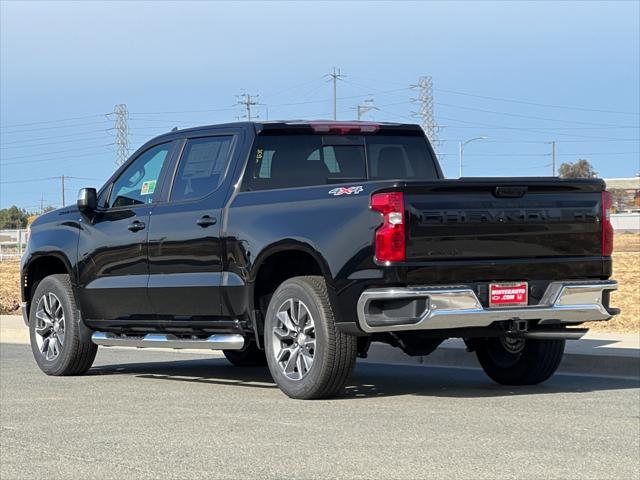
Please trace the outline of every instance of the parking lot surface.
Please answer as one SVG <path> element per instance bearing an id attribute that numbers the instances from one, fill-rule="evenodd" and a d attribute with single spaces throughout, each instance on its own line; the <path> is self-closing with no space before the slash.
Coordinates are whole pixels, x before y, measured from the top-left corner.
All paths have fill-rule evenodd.
<path id="1" fill-rule="evenodd" d="M 492 383 L 481 371 L 472 369 L 359 363 L 344 396 L 333 400 L 295 401 L 287 398 L 275 387 L 266 369 L 232 367 L 223 358 L 179 352 L 137 351 L 101 348 L 92 370 L 84 377 L 48 378 L 36 368 L 28 345 L 0 344 L 0 477 L 4 480 L 19 478 L 337 478 L 640 478 L 640 386 L 638 380 L 566 375 L 557 375 L 543 385 L 523 388 L 502 387 Z"/>

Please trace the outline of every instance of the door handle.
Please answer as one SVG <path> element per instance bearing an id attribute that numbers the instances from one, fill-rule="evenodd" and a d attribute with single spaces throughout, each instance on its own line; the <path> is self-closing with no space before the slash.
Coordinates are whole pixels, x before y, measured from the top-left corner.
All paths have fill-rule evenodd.
<path id="1" fill-rule="evenodd" d="M 145 223 L 140 221 L 136 220 L 128 226 L 128 230 L 135 232 L 142 230 L 145 228 Z"/>
<path id="2" fill-rule="evenodd" d="M 210 217 L 209 215 L 205 215 L 196 221 L 197 225 L 198 225 L 203 228 L 209 227 L 210 226 L 216 224 L 217 221 L 215 217 Z"/>

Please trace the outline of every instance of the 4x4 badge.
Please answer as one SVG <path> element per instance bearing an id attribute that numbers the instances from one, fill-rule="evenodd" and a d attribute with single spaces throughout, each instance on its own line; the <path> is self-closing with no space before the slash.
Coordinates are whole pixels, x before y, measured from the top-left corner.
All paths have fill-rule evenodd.
<path id="1" fill-rule="evenodd" d="M 328 192 L 329 194 L 334 196 L 349 195 L 357 195 L 363 191 L 363 186 L 352 186 L 350 187 L 340 187 L 333 189 Z"/>

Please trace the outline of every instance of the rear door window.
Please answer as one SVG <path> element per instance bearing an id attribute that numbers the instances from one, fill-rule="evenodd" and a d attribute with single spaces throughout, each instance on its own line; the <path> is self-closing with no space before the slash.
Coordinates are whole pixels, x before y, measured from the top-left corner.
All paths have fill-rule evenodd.
<path id="1" fill-rule="evenodd" d="M 229 160 L 233 136 L 227 135 L 188 140 L 178 166 L 171 193 L 171 201 L 180 201 L 201 198 L 216 190 L 223 181 Z"/>

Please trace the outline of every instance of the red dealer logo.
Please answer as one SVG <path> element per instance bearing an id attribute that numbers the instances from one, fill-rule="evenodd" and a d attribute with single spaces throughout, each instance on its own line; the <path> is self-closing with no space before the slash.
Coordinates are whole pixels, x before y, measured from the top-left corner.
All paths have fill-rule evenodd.
<path id="1" fill-rule="evenodd" d="M 528 301 L 528 286 L 526 282 L 520 283 L 498 284 L 491 284 L 489 294 L 490 306 L 502 306 L 527 305 Z"/>

